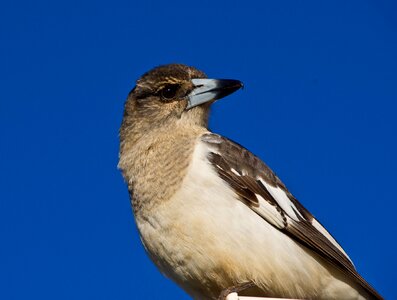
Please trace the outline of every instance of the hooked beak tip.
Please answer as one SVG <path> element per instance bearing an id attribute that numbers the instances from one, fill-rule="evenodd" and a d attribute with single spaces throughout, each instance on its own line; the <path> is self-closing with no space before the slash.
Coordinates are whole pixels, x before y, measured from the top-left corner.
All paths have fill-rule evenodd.
<path id="1" fill-rule="evenodd" d="M 187 110 L 191 108 L 205 103 L 223 98 L 236 91 L 244 86 L 242 82 L 238 80 L 226 79 L 192 79 L 192 83 L 193 83 L 195 87 L 192 92 L 188 96 L 188 103 Z"/>

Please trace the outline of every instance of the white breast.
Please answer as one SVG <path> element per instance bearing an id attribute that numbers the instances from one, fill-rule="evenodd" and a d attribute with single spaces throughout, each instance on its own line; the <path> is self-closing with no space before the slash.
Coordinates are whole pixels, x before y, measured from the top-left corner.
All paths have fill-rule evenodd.
<path id="1" fill-rule="evenodd" d="M 334 278 L 338 272 L 329 267 L 310 251 L 304 248 L 267 222 L 239 200 L 233 190 L 221 179 L 208 162 L 207 157 L 208 149 L 206 144 L 198 142 L 187 174 L 181 187 L 170 200 L 157 207 L 148 218 L 137 218 L 137 223 L 145 246 L 153 260 L 165 274 L 175 280 L 190 294 L 201 299 L 216 297 L 219 290 L 238 282 L 253 281 L 263 289 L 269 292 L 269 296 L 279 293 L 292 297 L 302 297 L 330 298 L 331 294 L 336 297 L 350 299 L 359 299 L 358 293 L 347 284 Z"/>

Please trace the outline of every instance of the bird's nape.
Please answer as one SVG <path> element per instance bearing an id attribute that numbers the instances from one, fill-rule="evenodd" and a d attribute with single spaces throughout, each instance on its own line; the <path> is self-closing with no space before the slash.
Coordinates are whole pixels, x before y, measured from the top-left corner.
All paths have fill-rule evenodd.
<path id="1" fill-rule="evenodd" d="M 136 222 L 143 243 L 151 258 L 164 274 L 172 279 L 195 299 L 217 299 L 222 291 L 232 286 L 237 286 L 243 282 L 255 282 L 255 296 L 311 299 L 383 299 L 380 295 L 362 278 L 343 249 L 332 236 L 288 190 L 282 182 L 262 160 L 235 142 L 209 131 L 207 122 L 209 105 L 215 100 L 227 96 L 243 86 L 238 80 L 210 79 L 202 72 L 194 68 L 179 64 L 172 64 L 158 67 L 144 74 L 139 80 L 127 100 L 120 135 L 120 157 L 119 166 L 127 183 Z"/>

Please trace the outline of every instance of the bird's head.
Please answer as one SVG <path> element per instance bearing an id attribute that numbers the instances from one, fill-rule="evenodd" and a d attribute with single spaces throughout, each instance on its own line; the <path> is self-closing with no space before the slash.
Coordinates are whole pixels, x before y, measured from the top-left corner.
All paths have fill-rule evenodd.
<path id="1" fill-rule="evenodd" d="M 192 67 L 180 64 L 170 64 L 155 68 L 145 74 L 137 81 L 136 85 L 130 93 L 126 102 L 122 128 L 129 130 L 133 128 L 141 130 L 148 130 L 161 127 L 170 122 L 186 122 L 186 124 L 194 124 L 206 126 L 208 113 L 210 104 L 216 100 L 226 96 L 232 93 L 242 87 L 242 83 L 236 80 L 222 79 L 208 79 L 204 73 Z"/>

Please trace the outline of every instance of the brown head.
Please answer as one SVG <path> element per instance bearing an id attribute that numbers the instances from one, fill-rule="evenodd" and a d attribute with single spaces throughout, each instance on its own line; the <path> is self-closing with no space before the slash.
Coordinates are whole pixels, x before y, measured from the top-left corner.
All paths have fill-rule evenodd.
<path id="1" fill-rule="evenodd" d="M 235 80 L 221 80 L 207 79 L 204 73 L 194 68 L 179 64 L 171 64 L 158 67 L 146 73 L 137 81 L 136 85 L 127 98 L 122 125 L 120 131 L 120 157 L 119 166 L 128 185 L 133 202 L 134 211 L 137 215 L 143 208 L 147 209 L 156 204 L 169 199 L 179 186 L 186 173 L 197 137 L 206 131 L 207 121 L 210 104 L 215 100 L 223 97 L 240 88 L 242 84 Z"/>
<path id="2" fill-rule="evenodd" d="M 128 135 L 137 138 L 141 135 L 156 129 L 165 127 L 172 122 L 186 122 L 187 125 L 207 126 L 208 113 L 210 104 L 215 100 L 222 98 L 242 87 L 242 82 L 235 80 L 217 79 L 207 79 L 204 73 L 192 67 L 180 64 L 170 64 L 157 67 L 146 73 L 137 81 L 136 85 L 130 93 L 126 102 L 122 126 L 120 132 L 121 142 Z"/>

